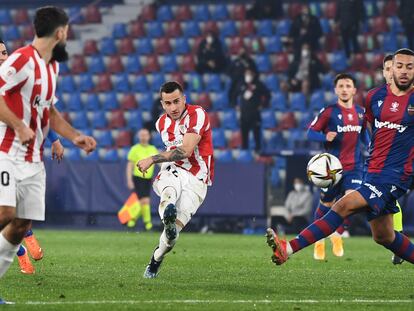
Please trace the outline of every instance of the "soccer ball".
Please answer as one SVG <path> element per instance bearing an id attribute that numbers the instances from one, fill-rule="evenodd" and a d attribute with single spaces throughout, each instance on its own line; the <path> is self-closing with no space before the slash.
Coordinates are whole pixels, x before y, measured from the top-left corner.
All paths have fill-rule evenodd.
<path id="1" fill-rule="evenodd" d="M 316 187 L 323 188 L 327 188 L 331 187 L 335 185 L 339 182 L 342 177 L 342 173 L 343 169 L 342 165 L 338 158 L 331 154 L 327 153 L 322 153 L 316 155 L 309 160 L 307 167 L 307 174 L 309 181 L 313 183 Z"/>

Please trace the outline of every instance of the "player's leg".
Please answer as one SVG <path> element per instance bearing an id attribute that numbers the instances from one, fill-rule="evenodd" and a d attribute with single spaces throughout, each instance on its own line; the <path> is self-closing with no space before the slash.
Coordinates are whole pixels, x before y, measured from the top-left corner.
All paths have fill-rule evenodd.
<path id="1" fill-rule="evenodd" d="M 344 219 L 352 214 L 366 209 L 368 203 L 358 191 L 353 191 L 338 200 L 325 216 L 315 221 L 300 233 L 298 236 L 287 243 L 278 239 L 277 235 L 269 228 L 267 232 L 267 240 L 270 247 L 272 247 L 274 253 L 271 259 L 277 264 L 282 264 L 287 260 L 289 255 L 293 254 L 323 238 L 330 235 L 343 223 Z"/>
<path id="2" fill-rule="evenodd" d="M 144 224 L 146 230 L 151 230 L 152 228 L 151 214 L 150 201 L 150 197 L 142 197 L 144 198 L 140 199 L 141 211 Z"/>
<path id="3" fill-rule="evenodd" d="M 323 202 L 321 199 L 317 208 L 315 211 L 314 216 L 314 221 L 315 221 L 323 217 L 330 209 L 333 205 L 335 201 L 327 202 Z M 315 260 L 324 260 L 325 258 L 325 239 L 322 239 L 314 243 L 314 252 L 313 256 Z"/>
<path id="4" fill-rule="evenodd" d="M 403 232 L 402 210 L 400 205 L 398 201 L 397 200 L 396 204 L 400 212 L 393 214 L 393 218 L 394 230 L 401 233 Z M 398 256 L 394 254 L 393 254 L 392 258 L 392 262 L 394 265 L 398 264 L 402 264 L 404 260 Z"/>

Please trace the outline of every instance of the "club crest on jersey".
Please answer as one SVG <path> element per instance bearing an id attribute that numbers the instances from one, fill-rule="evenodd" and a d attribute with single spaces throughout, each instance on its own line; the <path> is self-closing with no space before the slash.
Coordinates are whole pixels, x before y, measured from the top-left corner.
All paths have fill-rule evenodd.
<path id="1" fill-rule="evenodd" d="M 180 133 L 183 135 L 187 132 L 187 127 L 186 129 L 185 125 L 179 125 L 178 128 Z"/>
<path id="2" fill-rule="evenodd" d="M 338 117 L 341 121 L 342 119 L 342 115 L 340 114 L 338 114 Z"/>
<path id="3" fill-rule="evenodd" d="M 381 108 L 381 106 L 383 103 L 382 99 L 381 101 L 380 99 L 377 103 L 379 108 L 380 106 Z"/>
<path id="4" fill-rule="evenodd" d="M 409 106 L 408 104 L 407 111 L 410 116 L 413 116 L 414 114 L 414 106 L 410 104 Z"/>
<path id="5" fill-rule="evenodd" d="M 359 119 L 363 119 L 363 114 L 362 113 L 358 113 L 358 115 Z"/>
<path id="6" fill-rule="evenodd" d="M 393 102 L 391 105 L 390 111 L 393 112 L 398 112 L 399 103 L 397 102 Z"/>
<path id="7" fill-rule="evenodd" d="M 348 114 L 348 120 L 351 121 L 353 120 L 353 115 L 352 114 Z"/>

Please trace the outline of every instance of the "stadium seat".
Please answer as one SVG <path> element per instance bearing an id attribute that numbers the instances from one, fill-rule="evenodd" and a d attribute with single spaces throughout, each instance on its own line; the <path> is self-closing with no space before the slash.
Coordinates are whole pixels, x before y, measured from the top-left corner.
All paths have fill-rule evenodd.
<path id="1" fill-rule="evenodd" d="M 135 48 L 133 42 L 131 38 L 122 38 L 119 43 L 118 52 L 122 55 L 126 55 L 131 54 L 135 52 Z"/>
<path id="2" fill-rule="evenodd" d="M 371 62 L 371 67 L 370 65 L 371 70 L 377 70 L 382 69 L 383 63 L 384 54 L 382 53 L 376 53 L 373 58 Z"/>
<path id="3" fill-rule="evenodd" d="M 107 72 L 111 73 L 111 74 L 123 72 L 124 71 L 124 67 L 120 56 L 119 55 L 115 55 L 110 57 L 107 65 Z"/>
<path id="4" fill-rule="evenodd" d="M 139 73 L 143 70 L 142 69 L 138 56 L 133 54 L 128 56 L 127 57 L 125 68 L 125 71 L 128 73 L 135 73 L 133 74 Z"/>
<path id="5" fill-rule="evenodd" d="M 132 38 L 140 38 L 145 36 L 146 34 L 145 28 L 143 23 L 138 21 L 134 21 L 129 24 L 129 36 Z"/>
<path id="6" fill-rule="evenodd" d="M 204 74 L 203 79 L 204 85 L 204 89 L 208 91 L 221 91 L 222 89 L 222 83 L 219 74 Z"/>
<path id="7" fill-rule="evenodd" d="M 331 33 L 331 28 L 329 20 L 325 18 L 320 18 L 322 19 L 319 19 L 322 30 L 324 35 L 328 35 L 327 34 Z"/>
<path id="8" fill-rule="evenodd" d="M 163 36 L 164 34 L 163 28 L 161 23 L 156 21 L 151 21 L 153 22 L 148 22 L 146 25 L 146 32 L 149 38 L 158 38 Z"/>
<path id="9" fill-rule="evenodd" d="M 209 6 L 202 4 L 204 5 L 198 5 L 194 6 L 193 15 L 193 19 L 196 21 L 208 21 L 210 18 L 210 13 L 208 7 Z"/>
<path id="10" fill-rule="evenodd" d="M 240 49 L 244 48 L 244 42 L 242 37 L 234 37 L 233 39 L 232 37 L 228 48 L 229 49 L 229 53 L 233 55 L 237 55 L 239 53 Z"/>
<path id="11" fill-rule="evenodd" d="M 204 92 L 200 94 L 199 95 L 196 101 L 196 104 L 202 107 L 204 110 L 209 111 L 211 108 L 212 103 L 210 98 L 209 93 Z"/>
<path id="12" fill-rule="evenodd" d="M 306 99 L 304 95 L 305 94 L 298 92 L 300 93 L 292 93 L 290 99 L 290 108 L 291 110 L 304 111 L 306 108 Z"/>
<path id="13" fill-rule="evenodd" d="M 34 34 L 35 35 L 33 26 L 30 24 L 26 24 L 28 25 L 23 25 L 21 26 L 22 28 L 20 32 L 21 32 L 21 35 L 22 39 L 27 40 L 31 40 L 34 38 Z"/>
<path id="14" fill-rule="evenodd" d="M 202 28 L 202 33 L 205 35 L 210 32 L 217 34 L 219 34 L 219 29 L 216 21 L 211 20 L 200 24 L 204 26 L 200 27 Z"/>
<path id="15" fill-rule="evenodd" d="M 384 33 L 389 31 L 389 29 L 386 18 L 382 16 L 376 16 L 371 19 L 371 32 L 375 34 L 377 34 Z"/>
<path id="16" fill-rule="evenodd" d="M 105 111 L 110 111 L 114 110 L 119 109 L 119 104 L 116 93 L 114 92 L 107 92 L 104 94 L 104 98 L 102 102 L 102 106 Z"/>
<path id="17" fill-rule="evenodd" d="M 239 128 L 237 116 L 235 110 L 228 110 L 223 112 L 222 120 L 221 121 L 223 129 L 236 130 Z"/>
<path id="18" fill-rule="evenodd" d="M 213 6 L 211 12 L 211 17 L 212 19 L 217 21 L 228 20 L 229 18 L 229 14 L 228 10 L 227 5 L 223 4 L 217 4 Z"/>
<path id="19" fill-rule="evenodd" d="M 3 26 L 2 29 L 2 39 L 6 42 L 7 42 L 20 39 L 21 37 L 21 35 L 18 27 L 17 26 L 12 24 L 13 25 Z"/>
<path id="20" fill-rule="evenodd" d="M 171 53 L 172 50 L 168 37 L 164 37 L 162 38 L 156 39 L 155 42 L 154 47 L 155 45 L 155 52 L 158 54 L 167 54 Z"/>
<path id="21" fill-rule="evenodd" d="M 377 1 L 375 0 L 366 0 L 368 1 L 364 1 L 365 9 L 365 13 L 367 18 L 371 18 L 372 17 L 377 16 L 379 11 L 377 5 Z"/>
<path id="22" fill-rule="evenodd" d="M 156 92 L 160 89 L 160 87 L 165 81 L 165 79 L 164 74 L 160 73 L 155 73 L 150 76 L 152 77 L 150 80 L 150 90 Z"/>
<path id="23" fill-rule="evenodd" d="M 270 183 L 274 189 L 275 188 L 280 187 L 281 183 L 279 172 L 279 168 L 275 166 L 273 166 L 271 170 L 270 179 Z"/>
<path id="24" fill-rule="evenodd" d="M 84 48 L 83 50 L 85 55 L 89 56 L 98 54 L 99 51 L 98 50 L 97 42 L 94 40 L 86 40 L 84 44 Z"/>
<path id="25" fill-rule="evenodd" d="M 259 54 L 255 56 L 255 61 L 259 72 L 266 73 L 271 71 L 272 67 L 269 56 L 266 54 Z"/>
<path id="26" fill-rule="evenodd" d="M 100 53 L 107 56 L 115 55 L 117 52 L 117 48 L 115 42 L 113 38 L 106 37 L 101 39 L 100 48 Z"/>
<path id="27" fill-rule="evenodd" d="M 139 54 L 146 55 L 151 54 L 153 53 L 153 49 L 152 42 L 150 38 L 139 38 L 141 39 L 137 39 L 137 43 L 136 52 Z"/>
<path id="28" fill-rule="evenodd" d="M 256 34 L 263 37 L 268 37 L 273 36 L 273 28 L 272 21 L 270 20 L 261 20 L 259 21 L 258 22 L 257 29 L 257 33 Z"/>
<path id="29" fill-rule="evenodd" d="M 265 46 L 266 52 L 271 53 L 278 53 L 282 51 L 282 43 L 279 36 L 275 35 L 271 36 L 273 37 L 267 38 Z"/>
<path id="30" fill-rule="evenodd" d="M 240 23 L 239 31 L 239 35 L 242 36 L 248 37 L 249 36 L 253 36 L 255 33 L 255 27 L 253 21 L 249 20 L 245 20 Z"/>
<path id="31" fill-rule="evenodd" d="M 114 76 L 114 89 L 115 91 L 123 93 L 131 91 L 130 90 L 128 77 L 125 73 L 121 73 Z"/>
<path id="32" fill-rule="evenodd" d="M 220 128 L 220 119 L 217 111 L 213 111 L 208 113 L 210 122 L 211 128 L 215 129 L 216 128 Z"/>
<path id="33" fill-rule="evenodd" d="M 85 73 L 81 75 L 80 76 L 78 89 L 83 92 L 87 92 L 91 91 L 95 89 L 95 84 L 93 80 L 92 75 L 88 73 Z"/>
<path id="34" fill-rule="evenodd" d="M 331 66 L 334 71 L 338 72 L 342 72 L 346 70 L 348 66 L 347 61 L 346 55 L 345 55 L 344 51 L 336 51 L 338 52 L 334 52 L 332 56 Z"/>
<path id="35" fill-rule="evenodd" d="M 281 92 L 273 92 L 271 98 L 271 106 L 274 110 L 279 111 L 285 111 L 287 107 L 286 99 L 285 95 Z"/>
<path id="36" fill-rule="evenodd" d="M 103 59 L 102 56 L 97 56 L 97 55 L 95 56 L 90 58 L 90 61 L 88 66 L 89 70 L 90 73 L 94 74 L 98 74 L 103 73 L 106 71 L 106 67 Z"/>
<path id="37" fill-rule="evenodd" d="M 280 86 L 278 76 L 275 74 L 269 74 L 265 76 L 264 81 L 263 81 L 269 90 L 273 92 L 279 92 L 280 90 Z"/>
<path id="38" fill-rule="evenodd" d="M 289 61 L 288 54 L 286 53 L 280 53 L 275 55 L 275 62 L 273 67 L 274 71 L 278 72 L 279 73 L 285 73 L 288 69 L 289 65 Z"/>
<path id="39" fill-rule="evenodd" d="M 231 37 L 236 36 L 238 32 L 237 29 L 235 22 L 231 20 L 227 20 L 227 21 L 222 22 L 220 29 L 220 35 L 224 37 Z"/>
<path id="40" fill-rule="evenodd" d="M 161 67 L 164 73 L 171 73 L 179 71 L 178 70 L 178 66 L 176 60 L 176 55 L 172 54 L 168 54 L 170 55 L 166 55 L 161 58 Z"/>
<path id="41" fill-rule="evenodd" d="M 85 109 L 89 111 L 98 111 L 100 108 L 100 102 L 98 97 L 96 93 L 91 93 L 87 95 L 87 99 L 85 101 Z"/>
<path id="42" fill-rule="evenodd" d="M 212 93 L 212 102 L 213 108 L 215 111 L 219 111 L 224 110 L 229 108 L 229 99 L 228 92 L 226 91 L 220 91 L 218 92 Z"/>
<path id="43" fill-rule="evenodd" d="M 127 130 L 121 130 L 115 138 L 115 145 L 117 148 L 130 147 L 132 143 L 132 135 L 131 131 Z"/>
<path id="44" fill-rule="evenodd" d="M 231 150 L 215 150 L 214 155 L 215 159 L 217 162 L 218 163 L 229 163 L 233 162 L 233 156 Z"/>
<path id="45" fill-rule="evenodd" d="M 190 7 L 187 5 L 179 5 L 175 13 L 175 20 L 180 21 L 184 21 L 191 20 L 192 18 L 192 13 Z"/>
<path id="46" fill-rule="evenodd" d="M 237 157 L 235 158 L 236 162 L 241 163 L 250 163 L 254 161 L 254 158 L 252 152 L 249 150 L 240 150 Z"/>
<path id="47" fill-rule="evenodd" d="M 138 105 L 138 104 L 134 95 L 135 94 L 127 93 L 129 94 L 124 94 L 120 102 L 120 105 L 121 109 L 126 110 L 132 110 L 137 109 Z"/>
<path id="48" fill-rule="evenodd" d="M 393 33 L 384 33 L 383 36 L 383 40 L 382 45 L 384 53 L 385 52 L 393 52 L 398 49 L 398 44 L 397 39 L 394 35 Z"/>
<path id="49" fill-rule="evenodd" d="M 144 6 L 138 19 L 145 22 L 152 21 L 156 18 L 156 9 L 154 5 L 150 4 L 149 4 L 145 6 Z"/>
<path id="50" fill-rule="evenodd" d="M 61 91 L 70 93 L 76 90 L 77 89 L 73 76 L 68 75 L 70 76 L 63 76 L 62 75 L 61 80 L 58 86 L 60 90 Z"/>
<path id="51" fill-rule="evenodd" d="M 13 22 L 11 14 L 11 11 L 7 9 L 0 9 L 0 25 L 11 25 Z"/>
<path id="52" fill-rule="evenodd" d="M 98 92 L 104 92 L 111 91 L 113 88 L 112 82 L 109 74 L 100 74 L 102 75 L 98 75 L 98 79 L 96 83 L 95 90 Z"/>
<path id="53" fill-rule="evenodd" d="M 93 5 L 89 6 L 87 6 L 83 15 L 86 23 L 101 23 L 102 21 L 101 14 L 98 7 Z"/>
<path id="54" fill-rule="evenodd" d="M 326 106 L 324 94 L 324 91 L 322 90 L 318 90 L 314 92 L 313 92 L 310 99 L 310 109 L 315 110 L 319 110 Z"/>
<path id="55" fill-rule="evenodd" d="M 325 18 L 330 19 L 335 19 L 336 17 L 336 2 L 329 2 L 329 0 L 326 4 L 324 14 Z"/>
<path id="56" fill-rule="evenodd" d="M 65 148 L 65 152 L 64 156 L 66 160 L 73 161 L 80 161 L 81 159 L 81 153 L 79 148 L 75 147 L 68 147 L 70 148 Z"/>
<path id="57" fill-rule="evenodd" d="M 277 23 L 276 30 L 276 34 L 280 36 L 288 36 L 289 34 L 290 29 L 291 25 L 291 20 L 289 19 L 282 19 Z"/>
<path id="58" fill-rule="evenodd" d="M 296 17 L 301 13 L 302 9 L 302 4 L 299 2 L 294 2 L 296 3 L 291 3 L 289 7 L 288 8 L 288 14 L 289 18 L 293 20 Z"/>
<path id="59" fill-rule="evenodd" d="M 115 23 L 113 26 L 112 37 L 116 39 L 120 39 L 124 38 L 128 36 L 127 28 L 125 23 Z"/>
<path id="60" fill-rule="evenodd" d="M 272 129 L 276 128 L 276 121 L 274 111 L 271 109 L 266 109 L 261 111 L 261 127 L 264 129 Z"/>
<path id="61" fill-rule="evenodd" d="M 190 92 L 199 92 L 203 90 L 202 79 L 202 78 L 199 74 L 195 73 L 190 73 L 186 81 L 187 83 L 187 90 Z"/>
<path id="62" fill-rule="evenodd" d="M 18 25 L 29 24 L 30 24 L 30 18 L 27 9 L 17 9 L 14 14 L 13 19 L 14 24 Z M 71 21 L 72 24 L 75 21 Z"/>
<path id="63" fill-rule="evenodd" d="M 92 130 L 93 129 L 102 129 L 107 127 L 107 120 L 104 111 L 96 111 L 91 113 L 90 122 Z"/>
<path id="64" fill-rule="evenodd" d="M 170 74 L 167 74 L 166 79 L 167 80 L 172 81 L 176 81 L 182 85 L 185 85 L 184 77 L 182 73 L 178 71 L 174 72 Z"/>
<path id="65" fill-rule="evenodd" d="M 226 148 L 227 145 L 225 136 L 224 131 L 223 129 L 219 128 L 213 128 L 212 133 L 212 139 L 214 147 L 215 148 L 223 149 Z"/>
<path id="66" fill-rule="evenodd" d="M 134 92 L 144 92 L 148 91 L 149 87 L 149 85 L 147 79 L 145 75 L 137 75 L 134 80 L 131 87 Z"/>
<path id="67" fill-rule="evenodd" d="M 358 53 L 353 55 L 352 63 L 351 65 L 351 69 L 354 73 L 355 71 L 359 72 L 365 72 L 369 70 L 369 69 L 367 66 L 367 61 L 365 57 L 365 53 Z"/>
<path id="68" fill-rule="evenodd" d="M 180 37 L 173 40 L 173 52 L 177 54 L 186 54 L 190 52 L 190 47 L 188 43 L 188 41 L 186 37 Z"/>
<path id="69" fill-rule="evenodd" d="M 116 149 L 105 149 L 101 148 L 98 150 L 99 158 L 100 160 L 106 162 L 118 162 L 119 160 L 118 153 Z"/>
<path id="70" fill-rule="evenodd" d="M 170 21 L 174 18 L 173 13 L 170 5 L 161 5 L 157 10 L 156 17 L 157 15 L 157 20 L 163 22 Z"/>
<path id="71" fill-rule="evenodd" d="M 122 110 L 114 110 L 116 111 L 112 111 L 109 115 L 108 122 L 108 127 L 111 129 L 115 129 L 124 128 L 126 124 L 126 119 L 125 121 L 124 115 Z"/>
<path id="72" fill-rule="evenodd" d="M 125 113 L 125 117 L 127 121 L 127 127 L 130 129 L 134 130 L 141 129 L 143 125 L 142 115 L 142 111 L 138 109 L 130 112 Z"/>
<path id="73" fill-rule="evenodd" d="M 153 106 L 154 101 L 153 97 L 152 92 L 147 92 L 139 95 L 138 100 L 138 105 L 141 110 L 147 111 L 151 111 Z"/>
<path id="74" fill-rule="evenodd" d="M 330 90 L 334 89 L 334 82 L 333 84 L 334 76 L 331 74 L 325 74 L 324 76 L 323 74 L 322 83 L 323 89 L 327 91 L 332 91 Z M 382 59 L 381 62 L 382 64 Z"/>
<path id="75" fill-rule="evenodd" d="M 150 55 L 146 57 L 146 63 L 143 64 L 145 64 L 143 70 L 144 73 L 148 73 L 159 72 L 160 70 L 160 66 L 156 55 Z"/>
<path id="76" fill-rule="evenodd" d="M 244 4 L 235 4 L 230 12 L 231 19 L 233 20 L 237 20 L 241 21 L 245 20 L 246 14 L 246 9 Z"/>
<path id="77" fill-rule="evenodd" d="M 80 93 L 76 92 L 71 92 L 73 93 L 69 93 L 69 98 L 67 104 L 67 109 L 70 111 L 79 111 L 83 110 L 83 107 L 81 98 Z"/>
<path id="78" fill-rule="evenodd" d="M 81 55 L 75 54 L 77 55 L 73 55 L 71 59 L 71 68 L 70 70 L 72 74 L 78 74 L 83 73 L 87 71 L 87 66 L 85 60 L 85 58 Z"/>
<path id="79" fill-rule="evenodd" d="M 279 121 L 277 127 L 278 130 L 285 130 L 293 128 L 296 128 L 297 124 L 296 119 L 294 113 L 290 111 L 291 112 L 286 112 L 282 114 L 282 116 Z"/>
<path id="80" fill-rule="evenodd" d="M 172 21 L 170 22 L 169 22 L 167 27 L 165 31 L 165 37 L 170 38 L 174 38 L 181 37 L 182 33 L 181 24 L 177 21 Z"/>
<path id="81" fill-rule="evenodd" d="M 89 123 L 86 114 L 82 111 L 78 111 L 80 112 L 74 112 L 70 113 L 71 125 L 77 129 L 82 130 L 88 128 L 89 128 Z"/>
<path id="82" fill-rule="evenodd" d="M 228 147 L 231 149 L 236 149 L 240 148 L 242 143 L 241 134 L 239 130 L 237 130 L 232 132 L 228 141 Z"/>
<path id="83" fill-rule="evenodd" d="M 197 37 L 201 35 L 201 31 L 198 22 L 191 20 L 190 21 L 184 22 L 183 31 L 183 35 L 188 38 L 191 37 Z"/>
<path id="84" fill-rule="evenodd" d="M 159 133 L 154 134 L 156 135 L 152 135 L 151 143 L 157 148 L 160 150 L 166 149 L 165 148 L 165 147 L 161 137 Z"/>

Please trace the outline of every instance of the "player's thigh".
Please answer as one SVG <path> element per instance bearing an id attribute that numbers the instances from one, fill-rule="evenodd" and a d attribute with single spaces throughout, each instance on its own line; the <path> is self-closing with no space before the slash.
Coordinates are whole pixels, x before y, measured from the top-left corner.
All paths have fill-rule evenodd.
<path id="1" fill-rule="evenodd" d="M 181 176 L 179 169 L 172 165 L 170 165 L 163 169 L 162 169 L 156 177 L 153 184 L 153 188 L 156 194 L 160 197 L 163 190 L 168 187 L 172 187 L 175 191 L 178 199 L 181 193 L 182 189 L 182 182 L 183 176 Z"/>
<path id="2" fill-rule="evenodd" d="M 18 182 L 16 186 L 17 190 L 17 202 L 16 217 L 22 219 L 26 219 L 42 221 L 45 219 L 45 203 L 46 181 L 46 174 L 44 169 L 33 176 L 29 177 Z"/>
<path id="3" fill-rule="evenodd" d="M 5 207 L 9 207 L 16 208 L 16 185 L 15 168 L 13 162 L 3 158 L 0 162 L 0 206 Z M 9 213 L 9 209 L 3 209 L 2 213 Z"/>
<path id="4" fill-rule="evenodd" d="M 372 235 L 373 239 L 378 243 L 383 244 L 389 244 L 393 242 L 395 238 L 395 235 L 393 223 L 393 215 L 391 214 L 387 214 L 371 220 L 369 223 L 371 227 Z"/>
<path id="5" fill-rule="evenodd" d="M 345 218 L 353 214 L 358 212 L 365 211 L 367 208 L 367 202 L 363 196 L 357 191 L 354 190 L 345 195 L 341 198 L 333 205 L 332 210 L 333 210 L 337 213 L 344 218 Z"/>

